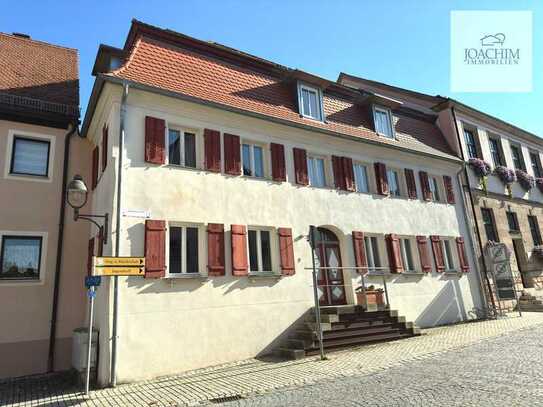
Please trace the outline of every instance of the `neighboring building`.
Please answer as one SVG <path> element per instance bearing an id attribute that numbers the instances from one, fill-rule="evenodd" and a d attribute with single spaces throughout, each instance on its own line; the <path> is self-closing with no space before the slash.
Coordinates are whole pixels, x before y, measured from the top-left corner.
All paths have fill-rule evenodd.
<path id="1" fill-rule="evenodd" d="M 314 305 L 311 273 L 312 251 L 307 239 L 310 225 L 321 227 L 320 264 L 330 267 L 365 267 L 370 270 L 365 283 L 380 286 L 382 279 L 370 275 L 385 270 L 391 307 L 423 327 L 471 319 L 483 305 L 481 285 L 470 246 L 462 239 L 469 234 L 457 176 L 463 165 L 436 124 L 437 113 L 415 111 L 396 99 L 357 90 L 214 43 L 206 42 L 134 21 L 123 49 L 101 46 L 92 72 L 97 76 L 81 133 L 94 144 L 94 172 L 87 184 L 93 185 L 92 212 L 112 214 L 111 240 L 103 249 L 104 255 L 146 256 L 146 277 L 120 277 L 118 287 L 118 344 L 115 356 L 118 382 L 132 381 L 252 357 L 272 351 Z M 110 382 L 115 286 L 107 279 L 98 290 L 96 305 L 96 327 L 100 330 L 98 380 L 102 385 Z M 362 280 L 354 269 L 334 269 L 320 274 L 319 287 L 321 305 L 356 304 L 355 290 Z M 110 157 L 103 166 L 96 157 Z"/>
<path id="2" fill-rule="evenodd" d="M 542 168 L 543 140 L 537 136 L 452 99 L 414 92 L 341 73 L 338 82 L 351 87 L 373 91 L 404 101 L 405 105 L 423 113 L 437 112 L 439 116 L 437 123 L 452 148 L 468 164 L 463 179 L 473 230 L 474 239 L 481 266 L 484 267 L 482 254 L 487 241 L 504 242 L 511 251 L 511 265 L 519 293 L 524 291 L 537 296 L 543 288 L 543 260 L 533 248 L 542 244 L 540 226 L 543 219 L 543 173 Z M 480 160 L 484 160 L 491 172 L 485 177 L 478 176 L 473 165 L 482 164 Z M 484 286 L 495 295 L 494 284 L 489 274 Z M 510 309 L 517 304 L 513 301 L 502 301 L 496 306 Z M 509 183 L 501 180 L 499 173 L 516 177 L 516 181 Z"/>
<path id="3" fill-rule="evenodd" d="M 88 226 L 80 222 L 76 227 L 68 215 L 64 233 L 71 235 L 64 245 L 65 254 L 61 264 L 59 256 L 59 225 L 65 224 L 60 217 L 63 200 L 62 191 L 63 179 L 76 171 L 86 174 L 87 141 L 68 134 L 77 134 L 79 113 L 78 58 L 76 50 L 36 41 L 25 35 L 0 33 L 0 160 L 1 164 L 0 187 L 0 337 L 0 378 L 40 373 L 55 369 L 66 369 L 70 367 L 72 330 L 84 324 L 85 306 L 83 279 L 85 270 L 80 267 L 80 258 L 86 259 L 86 241 L 76 237 L 88 235 Z M 64 170 L 66 138 L 79 139 L 73 141 L 70 153 L 70 165 Z"/>

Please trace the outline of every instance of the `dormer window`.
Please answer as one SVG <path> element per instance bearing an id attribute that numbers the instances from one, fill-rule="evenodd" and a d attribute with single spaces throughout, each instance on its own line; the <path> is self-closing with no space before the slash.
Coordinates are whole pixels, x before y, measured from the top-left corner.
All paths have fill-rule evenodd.
<path id="1" fill-rule="evenodd" d="M 390 110 L 382 107 L 374 106 L 373 110 L 374 116 L 374 122 L 375 130 L 378 134 L 388 138 L 394 138 L 394 133 L 392 119 L 392 115 Z"/>
<path id="2" fill-rule="evenodd" d="M 310 118 L 321 121 L 323 120 L 322 99 L 322 93 L 320 89 L 313 87 L 308 86 L 300 83 L 298 86 L 298 92 L 300 112 L 302 116 Z"/>

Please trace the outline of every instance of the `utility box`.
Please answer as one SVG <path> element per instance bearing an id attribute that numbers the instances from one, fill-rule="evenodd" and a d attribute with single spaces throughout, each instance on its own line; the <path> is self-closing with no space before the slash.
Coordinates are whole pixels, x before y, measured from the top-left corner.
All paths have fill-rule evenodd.
<path id="1" fill-rule="evenodd" d="M 88 351 L 88 328 L 86 327 L 76 328 L 73 332 L 72 353 L 72 368 L 76 371 L 78 379 L 82 383 L 84 383 L 85 379 L 87 365 Z M 98 339 L 98 330 L 93 328 L 91 342 L 91 357 L 90 361 L 91 373 L 91 383 L 95 382 L 97 357 Z"/>

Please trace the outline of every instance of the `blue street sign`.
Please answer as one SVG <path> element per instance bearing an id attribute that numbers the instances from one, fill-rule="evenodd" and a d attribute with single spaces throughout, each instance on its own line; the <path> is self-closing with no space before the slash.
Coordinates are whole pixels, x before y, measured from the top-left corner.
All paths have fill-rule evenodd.
<path id="1" fill-rule="evenodd" d="M 86 276 L 85 279 L 85 285 L 87 288 L 100 286 L 101 282 L 101 276 Z"/>
<path id="2" fill-rule="evenodd" d="M 87 296 L 90 298 L 95 298 L 96 296 L 96 291 L 92 289 L 89 289 L 87 292 Z"/>

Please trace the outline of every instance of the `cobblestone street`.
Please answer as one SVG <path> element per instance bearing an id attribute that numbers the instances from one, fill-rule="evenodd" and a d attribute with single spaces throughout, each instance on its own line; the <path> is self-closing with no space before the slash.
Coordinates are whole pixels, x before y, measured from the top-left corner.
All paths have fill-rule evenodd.
<path id="1" fill-rule="evenodd" d="M 543 313 L 525 313 L 522 319 L 515 315 L 500 320 L 469 323 L 424 330 L 422 336 L 399 341 L 367 346 L 330 354 L 327 362 L 311 358 L 295 361 L 277 361 L 247 360 L 132 384 L 121 385 L 116 388 L 93 391 L 88 399 L 77 389 L 65 381 L 54 378 L 42 377 L 0 382 L 0 406 L 148 406 L 217 405 L 223 400 L 242 397 L 238 401 L 222 403 L 226 406 L 275 406 L 434 405 L 486 405 L 490 406 L 543 405 Z"/>
<path id="2" fill-rule="evenodd" d="M 543 405 L 543 327 L 536 328 L 492 339 L 460 349 L 449 351 L 433 358 L 406 363 L 374 374 L 325 380 L 316 384 L 280 391 L 235 402 L 221 403 L 225 406 L 301 406 L 424 406 L 536 406 Z"/>

